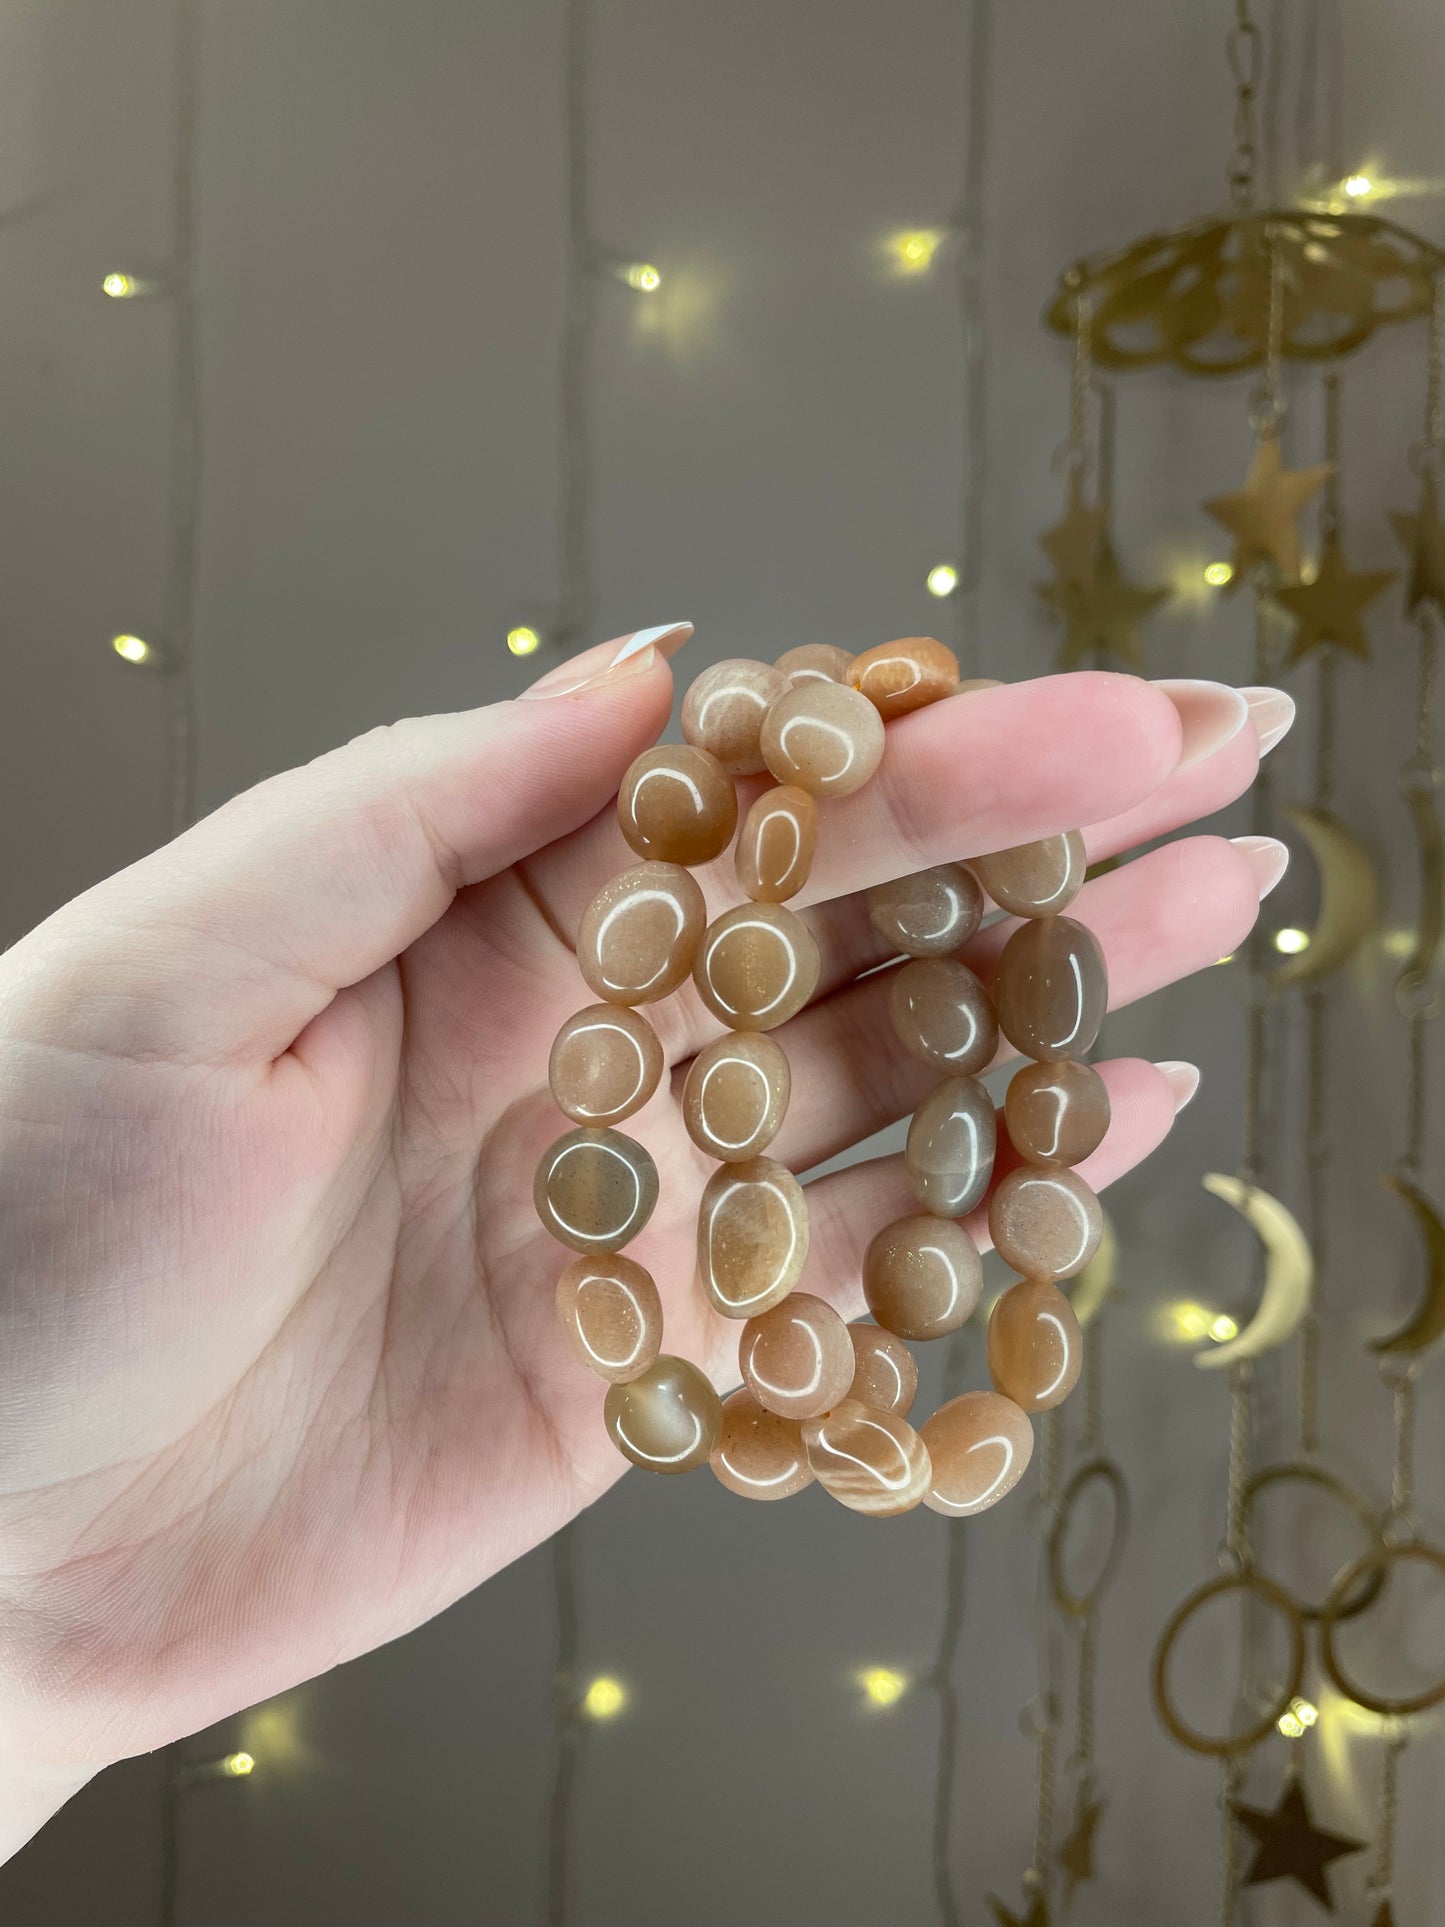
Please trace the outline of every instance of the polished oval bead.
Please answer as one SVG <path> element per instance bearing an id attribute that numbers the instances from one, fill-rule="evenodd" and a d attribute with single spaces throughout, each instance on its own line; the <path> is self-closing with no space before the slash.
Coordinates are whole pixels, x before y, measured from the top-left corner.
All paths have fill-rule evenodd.
<path id="1" fill-rule="evenodd" d="M 905 1161 L 915 1194 L 926 1211 L 951 1219 L 967 1215 L 984 1197 L 993 1167 L 996 1144 L 996 1122 L 993 1104 L 984 1086 L 973 1076 L 948 1076 L 917 1107 L 907 1131 Z"/>
<path id="2" fill-rule="evenodd" d="M 765 767 L 759 741 L 762 722 L 768 708 L 788 690 L 789 678 L 779 669 L 763 662 L 744 659 L 729 659 L 705 668 L 690 686 L 684 698 L 681 716 L 682 732 L 687 742 L 710 753 L 725 770 L 735 775 L 758 773 Z"/>
<path id="3" fill-rule="evenodd" d="M 555 1102 L 574 1122 L 597 1127 L 619 1122 L 634 1113 L 656 1092 L 665 1063 L 661 1043 L 651 1025 L 634 1011 L 623 1006 L 603 1003 L 580 1010 L 563 1024 L 552 1047 L 549 1064 L 549 1084 Z"/>
<path id="4" fill-rule="evenodd" d="M 737 1030 L 766 1031 L 786 1021 L 807 1004 L 817 986 L 820 967 L 819 949 L 809 928 L 797 915 L 780 905 L 760 903 L 739 906 L 720 915 L 707 929 L 696 958 L 694 980 L 702 1000 L 719 1020 Z"/>
<path id="5" fill-rule="evenodd" d="M 731 779 L 719 761 L 703 749 L 687 745 L 657 745 L 636 757 L 624 776 L 617 802 L 618 821 L 629 846 L 642 858 L 680 865 L 697 865 L 710 861 L 727 848 L 737 824 L 737 795 Z"/>
<path id="6" fill-rule="evenodd" d="M 738 1032 L 722 1037 L 698 1053 L 689 1068 L 681 1095 L 684 1124 L 695 1145 L 711 1158 L 729 1162 L 751 1159 L 765 1150 L 781 1126 L 790 1096 L 791 1078 L 787 1056 L 773 1040 L 759 1033 Z"/>
<path id="7" fill-rule="evenodd" d="M 697 1232 L 699 1274 L 711 1304 L 724 1316 L 749 1319 L 779 1303 L 795 1285 L 806 1259 L 809 1237 L 808 1213 L 802 1186 L 788 1169 L 764 1156 L 744 1162 L 724 1165 L 706 1183 L 700 1201 Z"/>
<path id="8" fill-rule="evenodd" d="M 608 1129 L 579 1128 L 560 1137 L 541 1157 L 534 1180 L 534 1203 L 539 1217 L 552 1236 L 576 1251 L 588 1253 L 616 1252 L 645 1226 L 657 1201 L 659 1185 L 655 1163 L 643 1146 L 623 1133 Z"/>
<path id="9" fill-rule="evenodd" d="M 1084 881 L 1087 863 L 1083 836 L 1076 830 L 976 858 L 971 866 L 986 892 L 999 907 L 1015 915 L 1033 918 L 1054 916 L 1065 910 L 1077 895 Z"/>
<path id="10" fill-rule="evenodd" d="M 952 651 L 932 637 L 908 637 L 876 645 L 853 658 L 848 677 L 851 686 L 873 703 L 884 720 L 938 701 L 958 690 L 960 667 Z"/>
<path id="11" fill-rule="evenodd" d="M 976 1076 L 990 1064 L 997 1049 L 998 1027 L 992 1004 L 981 982 L 969 968 L 951 957 L 914 958 L 894 973 L 890 987 L 890 1017 L 898 1040 L 913 1057 L 942 1071 Z"/>
<path id="12" fill-rule="evenodd" d="M 1108 1088 L 1092 1065 L 1074 1059 L 1029 1064 L 1018 1071 L 1009 1083 L 1004 1109 L 1008 1134 L 1015 1151 L 1032 1164 L 1070 1167 L 1090 1156 L 1107 1134 L 1111 1113 Z"/>
<path id="13" fill-rule="evenodd" d="M 809 1464 L 819 1483 L 836 1499 L 853 1510 L 874 1516 L 891 1516 L 916 1508 L 930 1487 L 931 1471 L 928 1453 L 919 1434 L 899 1414 L 870 1408 L 847 1398 L 828 1414 L 803 1422 L 802 1433 Z"/>
<path id="14" fill-rule="evenodd" d="M 895 949 L 911 957 L 945 956 L 957 950 L 977 931 L 984 909 L 983 893 L 975 877 L 960 864 L 949 863 L 871 887 L 867 899 L 870 920 L 881 938 Z"/>
<path id="15" fill-rule="evenodd" d="M 1010 1172 L 996 1187 L 989 1204 L 989 1227 L 994 1246 L 1005 1263 L 1028 1278 L 1057 1280 L 1075 1276 L 1095 1254 L 1102 1234 L 1103 1214 L 1098 1198 L 1086 1182 L 1070 1169 L 1025 1165 Z"/>
<path id="16" fill-rule="evenodd" d="M 604 1403 L 604 1424 L 615 1446 L 636 1465 L 669 1474 L 689 1472 L 707 1461 L 717 1441 L 722 1419 L 720 1399 L 707 1377 L 688 1361 L 666 1354 L 658 1356 L 638 1377 L 609 1386 Z"/>
<path id="17" fill-rule="evenodd" d="M 735 848 L 735 872 L 744 894 L 753 901 L 781 903 L 794 895 L 808 882 L 818 838 L 818 810 L 812 795 L 794 785 L 780 785 L 766 791 L 750 806 Z"/>
<path id="18" fill-rule="evenodd" d="M 618 1253 L 576 1258 L 561 1274 L 556 1289 L 556 1304 L 561 1321 L 576 1354 L 592 1371 L 619 1383 L 640 1374 L 658 1356 L 663 1330 L 663 1312 L 655 1281 L 641 1265 Z"/>
<path id="19" fill-rule="evenodd" d="M 900 1338 L 876 1325 L 858 1324 L 850 1327 L 855 1359 L 855 1372 L 847 1397 L 867 1406 L 906 1417 L 913 1406 L 918 1386 L 917 1364 L 907 1346 Z"/>
<path id="20" fill-rule="evenodd" d="M 975 1244 L 963 1227 L 946 1217 L 920 1214 L 899 1219 L 879 1230 L 866 1249 L 862 1267 L 865 1298 L 877 1324 L 902 1338 L 919 1341 L 940 1337 L 961 1328 L 976 1307 L 982 1286 L 982 1260 Z"/>
<path id="21" fill-rule="evenodd" d="M 847 1397 L 855 1372 L 855 1356 L 847 1325 L 831 1306 L 811 1294 L 795 1291 L 771 1309 L 748 1320 L 739 1344 L 739 1367 L 746 1384 L 761 1404 L 780 1415 L 799 1420 L 819 1416 Z"/>
<path id="22" fill-rule="evenodd" d="M 852 660 L 851 653 L 835 645 L 819 644 L 805 644 L 789 649 L 777 658 L 775 667 L 786 676 L 790 684 L 814 681 L 824 681 L 846 684 Z"/>
<path id="23" fill-rule="evenodd" d="M 1002 1034 L 1025 1056 L 1047 1061 L 1084 1056 L 1095 1042 L 1107 1008 L 1108 990 L 1104 956 L 1090 929 L 1062 915 L 1026 922 L 1010 937 L 1001 954 L 995 984 L 995 1005 Z"/>
<path id="24" fill-rule="evenodd" d="M 745 1387 L 723 1400 L 721 1427 L 709 1461 L 719 1482 L 738 1495 L 763 1502 L 789 1497 L 812 1482 L 813 1476 L 804 1451 L 799 1423 L 766 1410 Z"/>
<path id="25" fill-rule="evenodd" d="M 1064 1401 L 1076 1383 L 1082 1367 L 1082 1335 L 1071 1305 L 1054 1283 L 1033 1278 L 1014 1284 L 1001 1295 L 990 1318 L 987 1336 L 987 1362 L 994 1388 L 1026 1412 L 1050 1409 Z"/>
<path id="26" fill-rule="evenodd" d="M 589 987 L 607 1002 L 629 1006 L 662 998 L 678 988 L 693 966 L 706 925 L 705 903 L 699 886 L 686 870 L 670 863 L 647 862 L 619 874 L 602 886 L 582 916 L 577 939 L 578 966 Z"/>
<path id="27" fill-rule="evenodd" d="M 861 789 L 877 769 L 884 750 L 884 725 L 875 707 L 855 690 L 828 680 L 797 683 L 766 713 L 760 743 L 767 767 L 781 784 L 794 784 L 817 797 L 842 797 Z"/>
<path id="28" fill-rule="evenodd" d="M 987 1510 L 1014 1489 L 1028 1467 L 1033 1451 L 1033 1428 L 1026 1413 L 1010 1399 L 998 1393 L 980 1390 L 967 1392 L 937 1409 L 919 1428 L 930 1455 L 933 1476 L 924 1504 L 947 1517 L 967 1517 Z"/>

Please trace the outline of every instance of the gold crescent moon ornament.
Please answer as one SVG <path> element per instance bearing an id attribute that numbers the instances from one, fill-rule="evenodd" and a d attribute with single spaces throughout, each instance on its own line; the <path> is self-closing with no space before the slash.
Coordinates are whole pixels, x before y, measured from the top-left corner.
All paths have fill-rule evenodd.
<path id="1" fill-rule="evenodd" d="M 1084 1328 L 1097 1316 L 1105 1301 L 1116 1289 L 1118 1254 L 1117 1234 L 1108 1213 L 1103 1212 L 1100 1241 L 1094 1255 L 1080 1272 L 1068 1295 L 1070 1303 L 1080 1327 Z"/>
<path id="2" fill-rule="evenodd" d="M 1353 957 L 1375 925 L 1379 890 L 1373 861 L 1356 837 L 1332 813 L 1312 807 L 1288 806 L 1282 811 L 1311 851 L 1319 877 L 1319 911 L 1307 946 L 1275 967 L 1269 977 L 1277 988 L 1315 981 L 1337 971 Z"/>
<path id="3" fill-rule="evenodd" d="M 1260 1239 L 1267 1253 L 1265 1282 L 1258 1309 L 1234 1340 L 1194 1354 L 1198 1369 L 1223 1369 L 1238 1360 L 1252 1358 L 1287 1341 L 1299 1326 L 1310 1304 L 1314 1283 L 1314 1261 L 1308 1241 L 1296 1218 L 1271 1194 L 1226 1175 L 1211 1172 L 1202 1178 L 1203 1187 L 1238 1211 Z"/>
<path id="4" fill-rule="evenodd" d="M 1427 1266 L 1427 1290 L 1425 1300 L 1412 1318 L 1390 1336 L 1373 1342 L 1371 1349 L 1376 1355 L 1418 1355 L 1445 1334 L 1445 1219 L 1411 1181 L 1394 1173 L 1381 1178 L 1385 1188 L 1401 1199 L 1414 1216 L 1425 1247 Z"/>
<path id="5" fill-rule="evenodd" d="M 1396 1003 L 1405 1016 L 1432 1015 L 1441 1007 L 1442 987 L 1434 981 L 1445 925 L 1445 847 L 1436 800 L 1442 773 L 1425 758 L 1414 757 L 1401 769 L 1399 786 L 1414 823 L 1419 863 L 1419 891 L 1414 944 L 1395 988 Z"/>

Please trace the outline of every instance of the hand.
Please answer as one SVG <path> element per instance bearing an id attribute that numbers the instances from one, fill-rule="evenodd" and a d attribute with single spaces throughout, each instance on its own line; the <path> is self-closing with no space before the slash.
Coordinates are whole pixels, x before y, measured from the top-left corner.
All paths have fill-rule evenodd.
<path id="1" fill-rule="evenodd" d="M 513 703 L 386 728 L 258 787 L 58 913 L 0 960 L 0 1238 L 3 1242 L 0 1787 L 11 1792 L 10 1847 L 102 1763 L 168 1742 L 412 1628 L 548 1535 L 604 1491 L 623 1469 L 601 1426 L 602 1385 L 576 1364 L 555 1324 L 552 1285 L 566 1258 L 537 1225 L 530 1190 L 537 1156 L 565 1126 L 546 1089 L 548 1046 L 562 1019 L 588 1001 L 569 942 L 594 889 L 630 861 L 610 805 L 625 767 L 666 725 L 672 686 L 662 647 L 610 645 L 577 659 Z M 809 1168 L 908 1112 L 932 1079 L 890 1044 L 880 950 L 858 892 L 879 879 L 1085 823 L 1092 859 L 1123 851 L 1228 803 L 1252 781 L 1259 742 L 1234 691 L 1089 673 L 965 694 L 892 723 L 883 769 L 866 791 L 829 807 L 807 902 L 824 961 L 817 1001 L 777 1034 L 793 1063 L 793 1104 L 773 1155 Z M 1075 908 L 1105 946 L 1115 1004 L 1130 1002 L 1237 947 L 1283 852 L 1202 837 L 1164 847 L 1088 885 Z M 694 1280 L 694 1216 L 707 1168 L 682 1129 L 676 1098 L 686 1060 L 717 1028 L 690 990 L 648 1011 L 675 1068 L 672 1080 L 629 1125 L 657 1159 L 662 1201 L 634 1252 L 659 1281 L 672 1350 L 735 1383 L 738 1327 L 709 1313 Z M 858 1165 L 812 1184 L 809 1287 L 859 1314 L 858 1259 L 874 1229 L 911 1207 L 898 1157 Z M 1145 1157 L 1171 1127 L 1176 1093 L 1152 1065 L 1105 1063 L 1115 1121 L 1084 1175 L 1105 1184 Z M 737 898 L 727 859 L 701 877 L 713 903 Z M 966 954 L 986 975 L 1004 934 L 992 928 Z"/>

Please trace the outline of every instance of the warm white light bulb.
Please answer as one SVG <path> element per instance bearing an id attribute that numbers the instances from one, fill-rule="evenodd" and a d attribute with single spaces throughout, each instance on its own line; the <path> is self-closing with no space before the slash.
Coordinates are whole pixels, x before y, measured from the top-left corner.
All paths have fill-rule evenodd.
<path id="1" fill-rule="evenodd" d="M 102 282 L 102 291 L 111 299 L 124 299 L 136 296 L 140 291 L 140 284 L 136 278 L 123 272 L 112 272 L 105 275 Z"/>
<path id="2" fill-rule="evenodd" d="M 929 269 L 946 233 L 943 229 L 901 231 L 889 236 L 887 245 L 894 258 L 897 271 L 904 274 L 921 274 Z"/>
<path id="3" fill-rule="evenodd" d="M 1225 1343 L 1238 1336 L 1239 1327 L 1236 1320 L 1227 1314 L 1221 1313 L 1213 1318 L 1208 1328 L 1210 1338 L 1219 1343 Z"/>
<path id="4" fill-rule="evenodd" d="M 522 625 L 509 630 L 506 640 L 508 649 L 514 656 L 524 657 L 535 653 L 541 645 L 541 637 L 533 627 Z"/>
<path id="5" fill-rule="evenodd" d="M 1348 177 L 1343 184 L 1345 194 L 1352 199 L 1363 199 L 1370 195 L 1373 185 L 1369 176 L 1357 173 Z"/>
<path id="6" fill-rule="evenodd" d="M 932 568 L 927 575 L 926 584 L 930 593 L 939 598 L 945 598 L 953 594 L 958 587 L 959 577 L 957 569 L 952 564 L 942 563 Z"/>
<path id="7" fill-rule="evenodd" d="M 591 1682 L 581 1702 L 582 1710 L 587 1717 L 598 1720 L 606 1720 L 614 1717 L 623 1711 L 627 1703 L 627 1691 L 621 1682 L 608 1676 L 600 1676 Z"/>
<path id="8" fill-rule="evenodd" d="M 238 1751 L 226 1757 L 223 1764 L 226 1774 L 231 1777 L 245 1777 L 253 1772 L 255 1765 L 254 1757 L 246 1751 Z"/>
<path id="9" fill-rule="evenodd" d="M 893 1669 L 882 1667 L 870 1667 L 862 1670 L 858 1676 L 867 1700 L 873 1705 L 884 1707 L 893 1705 L 901 1698 L 907 1689 L 908 1682 L 905 1676 Z"/>
<path id="10" fill-rule="evenodd" d="M 117 634 L 112 639 L 112 648 L 119 657 L 132 664 L 144 664 L 152 658 L 153 652 L 151 646 L 141 637 L 130 634 Z"/>
<path id="11" fill-rule="evenodd" d="M 628 264 L 623 273 L 623 278 L 628 286 L 638 293 L 649 293 L 657 291 L 661 287 L 662 277 L 656 266 L 645 262 Z"/>
<path id="12" fill-rule="evenodd" d="M 1212 587 L 1224 587 L 1232 580 L 1234 572 L 1232 565 L 1227 561 L 1219 560 L 1208 563 L 1203 572 L 1205 582 Z"/>
<path id="13" fill-rule="evenodd" d="M 1285 955 L 1297 955 L 1309 948 L 1310 938 L 1309 933 L 1301 928 L 1287 927 L 1274 932 L 1273 943 L 1276 950 Z"/>

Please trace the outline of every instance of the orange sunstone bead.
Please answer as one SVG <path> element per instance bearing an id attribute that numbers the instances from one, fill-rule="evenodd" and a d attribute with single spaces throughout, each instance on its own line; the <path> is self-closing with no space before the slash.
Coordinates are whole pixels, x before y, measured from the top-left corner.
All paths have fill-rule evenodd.
<path id="1" fill-rule="evenodd" d="M 826 1415 L 803 1422 L 802 1431 L 808 1461 L 818 1482 L 838 1501 L 853 1510 L 879 1517 L 891 1516 L 913 1509 L 922 1501 L 932 1481 L 928 1451 L 917 1431 L 897 1413 L 875 1410 L 847 1398 Z"/>
<path id="2" fill-rule="evenodd" d="M 606 1378 L 620 1382 L 639 1375 L 659 1355 L 664 1315 L 655 1282 L 643 1267 L 621 1254 L 601 1254 L 576 1258 L 561 1274 L 556 1289 L 556 1302 L 563 1326 L 577 1354 L 589 1368 Z"/>
<path id="3" fill-rule="evenodd" d="M 1104 957 L 1091 930 L 1064 915 L 1025 922 L 1010 936 L 1000 956 L 995 983 L 995 1001 L 1000 1030 L 1021 1054 L 1042 1061 L 1084 1057 L 1096 1040 L 1107 1008 L 1108 988 Z"/>
<path id="4" fill-rule="evenodd" d="M 804 1450 L 799 1422 L 781 1417 L 761 1406 L 751 1392 L 743 1387 L 723 1401 L 720 1431 L 709 1460 L 718 1482 L 741 1496 L 763 1502 L 789 1497 L 812 1482 L 813 1475 Z"/>
<path id="5" fill-rule="evenodd" d="M 894 1031 L 909 1054 L 943 1072 L 977 1076 L 987 1068 L 997 1051 L 998 1029 L 994 1011 L 983 985 L 971 970 L 953 957 L 915 957 L 892 975 L 889 1006 Z"/>
<path id="6" fill-rule="evenodd" d="M 684 867 L 651 860 L 619 874 L 600 889 L 582 916 L 577 938 L 577 956 L 582 975 L 595 994 L 610 1003 L 630 1006 L 659 1000 L 677 989 L 691 970 L 706 928 L 706 911 L 701 889 Z"/>
<path id="7" fill-rule="evenodd" d="M 787 678 L 790 685 L 800 682 L 825 681 L 846 684 L 852 660 L 850 652 L 834 645 L 820 644 L 805 644 L 789 649 L 777 658 L 775 666 Z"/>
<path id="8" fill-rule="evenodd" d="M 834 1309 L 811 1294 L 795 1291 L 770 1310 L 747 1321 L 739 1346 L 739 1366 L 745 1382 L 761 1404 L 778 1415 L 801 1420 L 819 1416 L 847 1397 L 857 1366 L 848 1328 Z"/>
<path id="9" fill-rule="evenodd" d="M 850 1327 L 855 1357 L 855 1374 L 848 1393 L 848 1398 L 875 1409 L 893 1412 L 904 1418 L 910 1413 L 917 1392 L 918 1370 L 913 1356 L 901 1338 L 877 1325 L 857 1324 Z"/>
<path id="10" fill-rule="evenodd" d="M 681 1097 L 684 1125 L 696 1146 L 710 1157 L 729 1163 L 753 1158 L 765 1150 L 782 1124 L 790 1095 L 791 1075 L 786 1053 L 764 1033 L 734 1031 L 698 1052 L 688 1070 Z"/>
<path id="11" fill-rule="evenodd" d="M 610 1386 L 604 1402 L 604 1424 L 616 1447 L 635 1464 L 657 1472 L 671 1474 L 687 1472 L 707 1462 L 717 1440 L 722 1422 L 721 1401 L 707 1377 L 687 1360 L 664 1354 L 657 1357 L 639 1376 Z"/>
<path id="12" fill-rule="evenodd" d="M 1016 1271 L 1031 1279 L 1067 1279 L 1079 1273 L 1096 1252 L 1102 1235 L 1102 1209 L 1094 1191 L 1074 1170 L 1025 1164 L 1006 1175 L 995 1188 L 989 1207 L 989 1230 L 999 1256 Z"/>
<path id="13" fill-rule="evenodd" d="M 960 1218 L 976 1207 L 985 1195 L 993 1167 L 996 1144 L 996 1115 L 987 1089 L 974 1077 L 949 1075 L 916 1108 L 906 1136 L 904 1159 L 918 1201 L 926 1211 L 948 1218 Z"/>
<path id="14" fill-rule="evenodd" d="M 1052 917 L 1065 910 L 1081 890 L 1088 861 L 1081 833 L 1073 831 L 975 859 L 971 866 L 985 890 L 1000 908 L 1024 918 Z"/>
<path id="15" fill-rule="evenodd" d="M 1071 1166 L 1088 1157 L 1101 1144 L 1110 1124 L 1111 1109 L 1107 1086 L 1092 1065 L 1072 1059 L 1026 1065 L 1010 1081 L 1004 1107 L 1006 1125 L 1011 1143 L 1021 1156 L 1033 1164 Z"/>
<path id="16" fill-rule="evenodd" d="M 765 767 L 760 745 L 761 726 L 767 710 L 790 686 L 788 676 L 770 664 L 744 659 L 730 659 L 704 668 L 685 694 L 681 716 L 682 732 L 688 743 L 710 753 L 725 770 L 735 775 L 759 773 Z"/>
<path id="17" fill-rule="evenodd" d="M 768 903 L 741 905 L 717 917 L 703 935 L 693 974 L 701 999 L 721 1022 L 736 1030 L 767 1031 L 788 1020 L 808 1003 L 817 985 L 821 964 L 817 943 L 806 923 L 784 906 Z"/>
<path id="18" fill-rule="evenodd" d="M 905 1339 L 928 1340 L 959 1330 L 975 1310 L 982 1286 L 982 1261 L 975 1243 L 962 1226 L 948 1218 L 921 1214 L 898 1220 L 878 1231 L 866 1250 L 862 1266 L 865 1300 L 879 1325 Z"/>
<path id="19" fill-rule="evenodd" d="M 809 1243 L 808 1213 L 802 1186 L 787 1168 L 765 1157 L 720 1166 L 703 1189 L 697 1228 L 698 1271 L 712 1306 L 723 1315 L 746 1320 L 772 1308 L 791 1291 L 802 1271 Z"/>
<path id="20" fill-rule="evenodd" d="M 871 887 L 867 899 L 870 920 L 881 938 L 896 950 L 914 958 L 947 956 L 961 948 L 977 930 L 984 910 L 983 892 L 976 878 L 962 865 L 951 862 Z"/>
<path id="21" fill-rule="evenodd" d="M 933 1481 L 923 1503 L 950 1518 L 972 1516 L 993 1506 L 1010 1493 L 1028 1468 L 1033 1449 L 1033 1429 L 1026 1413 L 1012 1400 L 994 1391 L 970 1391 L 946 1403 L 923 1422 L 920 1431 L 930 1457 Z"/>
<path id="22" fill-rule="evenodd" d="M 761 745 L 767 767 L 779 783 L 796 785 L 818 798 L 844 797 L 860 789 L 877 770 L 884 748 L 883 721 L 872 704 L 855 690 L 829 681 L 798 681 L 768 711 L 761 731 Z"/>
<path id="23" fill-rule="evenodd" d="M 656 1165 L 643 1146 L 631 1137 L 611 1129 L 578 1128 L 557 1139 L 540 1158 L 534 1180 L 534 1205 L 545 1228 L 560 1242 L 577 1251 L 591 1254 L 618 1251 L 644 1228 L 657 1201 L 659 1186 Z"/>
<path id="24" fill-rule="evenodd" d="M 737 823 L 737 797 L 731 778 L 721 763 L 706 750 L 692 746 L 659 745 L 640 754 L 628 768 L 619 793 L 617 809 L 620 827 L 631 848 L 642 858 L 683 865 L 697 865 L 712 860 L 728 846 Z"/>
<path id="25" fill-rule="evenodd" d="M 885 720 L 935 702 L 957 691 L 959 684 L 959 665 L 952 651 L 932 637 L 907 637 L 874 646 L 854 658 L 848 674 L 851 685 L 871 701 Z"/>
<path id="26" fill-rule="evenodd" d="M 752 805 L 745 817 L 735 850 L 735 871 L 743 893 L 753 901 L 782 902 L 795 895 L 808 882 L 818 838 L 818 809 L 811 794 L 793 785 L 781 785 L 763 792 Z"/>
<path id="27" fill-rule="evenodd" d="M 1071 1305 L 1055 1284 L 1046 1280 L 1024 1280 L 1007 1289 L 996 1303 L 987 1328 L 987 1359 L 994 1388 L 1026 1412 L 1051 1409 L 1061 1403 L 1076 1385 L 1082 1366 L 1082 1335 Z"/>
<path id="28" fill-rule="evenodd" d="M 665 1063 L 661 1043 L 651 1025 L 633 1009 L 605 1003 L 582 1009 L 564 1022 L 554 1043 L 549 1063 L 549 1084 L 555 1102 L 576 1123 L 602 1127 L 622 1121 L 645 1104 L 658 1087 Z"/>

